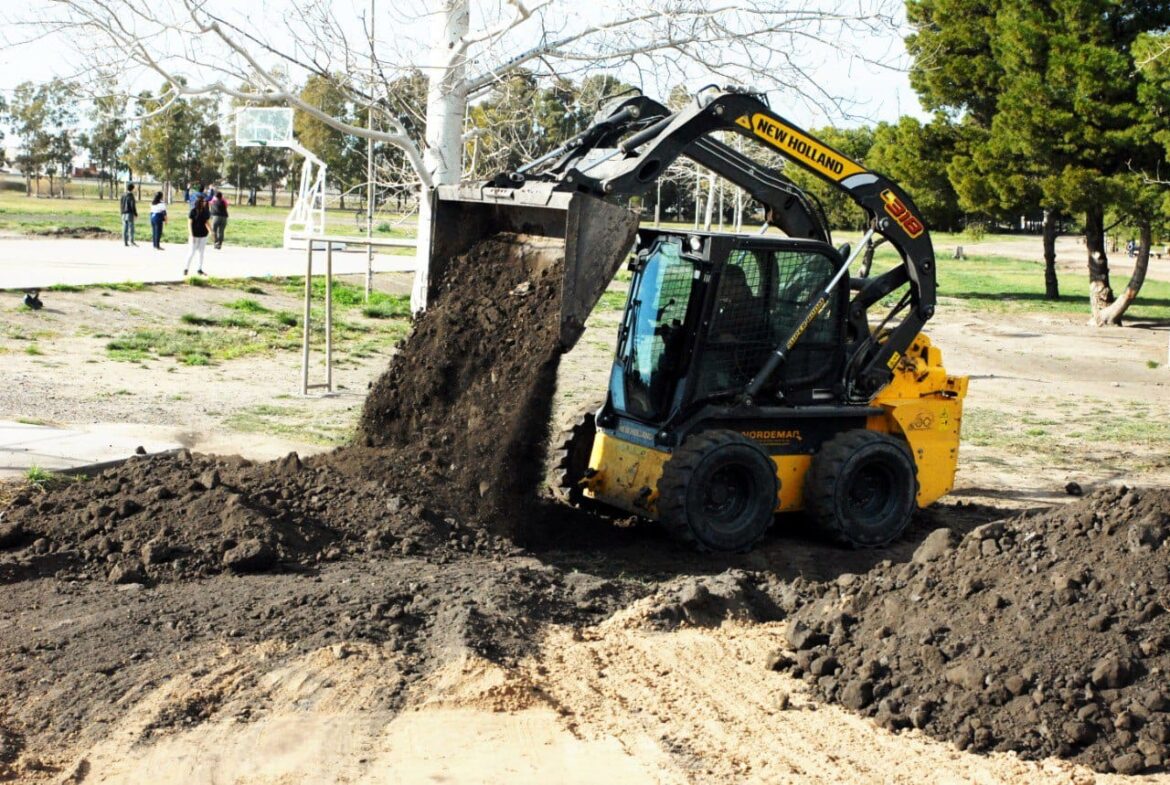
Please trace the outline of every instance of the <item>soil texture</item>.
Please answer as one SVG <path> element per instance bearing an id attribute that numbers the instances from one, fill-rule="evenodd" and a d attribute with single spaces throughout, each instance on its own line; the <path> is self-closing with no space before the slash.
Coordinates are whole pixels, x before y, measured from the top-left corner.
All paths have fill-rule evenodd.
<path id="1" fill-rule="evenodd" d="M 513 529 L 534 489 L 543 480 L 544 458 L 560 357 L 559 330 L 563 243 L 521 235 L 500 234 L 484 240 L 449 264 L 444 280 L 389 369 L 371 386 L 359 425 L 360 441 L 377 452 L 352 455 L 358 461 L 371 460 L 423 495 L 438 497 L 450 511 L 496 525 L 503 515 Z"/>
<path id="2" fill-rule="evenodd" d="M 883 562 L 863 576 L 847 576 L 820 586 L 820 598 L 799 609 L 786 633 L 790 651 L 773 664 L 806 680 L 816 694 L 870 716 L 887 729 L 919 728 L 931 735 L 980 752 L 1014 750 L 1025 758 L 1062 757 L 1089 765 L 1097 771 L 1129 774 L 1164 771 L 1170 758 L 1170 490 L 1103 489 L 1071 505 L 981 525 L 962 538 L 945 528 L 928 535 L 908 563 Z"/>

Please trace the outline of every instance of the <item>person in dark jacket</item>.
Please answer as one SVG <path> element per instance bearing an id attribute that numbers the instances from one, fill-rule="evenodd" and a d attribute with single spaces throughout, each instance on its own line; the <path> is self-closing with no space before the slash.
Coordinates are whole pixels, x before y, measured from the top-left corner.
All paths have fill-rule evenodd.
<path id="1" fill-rule="evenodd" d="M 228 204 L 222 192 L 216 192 L 209 203 L 209 210 L 211 217 L 211 231 L 215 249 L 221 249 L 224 239 L 224 234 L 228 220 Z"/>
<path id="2" fill-rule="evenodd" d="M 194 205 L 189 213 L 190 241 L 190 252 L 183 271 L 185 277 L 188 273 L 190 263 L 198 252 L 199 260 L 197 273 L 201 275 L 205 274 L 202 267 L 211 218 L 206 202 L 202 194 L 198 194 Z"/>
<path id="3" fill-rule="evenodd" d="M 125 246 L 136 246 L 135 237 L 135 221 L 137 217 L 136 202 L 133 183 L 129 183 L 126 190 L 121 199 L 120 208 L 123 226 L 123 237 Z"/>

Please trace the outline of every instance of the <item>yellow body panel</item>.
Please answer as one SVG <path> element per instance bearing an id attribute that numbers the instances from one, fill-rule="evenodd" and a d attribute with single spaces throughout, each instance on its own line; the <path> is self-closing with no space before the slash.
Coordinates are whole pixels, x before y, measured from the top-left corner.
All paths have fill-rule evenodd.
<path id="1" fill-rule="evenodd" d="M 657 487 L 665 463 L 671 457 L 670 453 L 626 441 L 599 430 L 595 438 L 589 465 L 596 471 L 585 483 L 586 495 L 617 508 L 635 514 L 656 518 Z"/>
<path id="2" fill-rule="evenodd" d="M 963 403 L 968 379 L 946 375 L 940 351 L 921 333 L 905 354 L 894 358 L 893 378 L 870 403 L 883 409 L 885 414 L 869 417 L 866 428 L 904 438 L 910 447 L 917 469 L 919 484 L 918 507 L 925 507 L 952 490 L 957 462 Z M 585 482 L 586 493 L 597 500 L 636 515 L 656 518 L 657 485 L 671 453 L 639 444 L 599 431 L 594 441 L 590 464 L 594 474 Z M 803 510 L 803 482 L 813 457 L 809 455 L 774 455 L 780 488 L 777 513 Z M 746 434 L 750 437 L 760 432 L 754 429 Z"/>
<path id="3" fill-rule="evenodd" d="M 942 365 L 941 352 L 921 333 L 897 363 L 892 381 L 873 399 L 872 404 L 884 408 L 886 415 L 868 418 L 867 428 L 904 437 L 909 445 L 917 468 L 919 487 L 917 502 L 919 507 L 925 507 L 950 492 L 953 487 L 958 457 L 963 403 L 968 383 L 967 377 L 948 376 Z"/>

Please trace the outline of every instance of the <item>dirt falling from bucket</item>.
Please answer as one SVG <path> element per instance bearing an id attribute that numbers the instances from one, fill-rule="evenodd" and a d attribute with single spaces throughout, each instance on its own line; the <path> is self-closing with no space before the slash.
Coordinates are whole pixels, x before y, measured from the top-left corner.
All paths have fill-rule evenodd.
<path id="1" fill-rule="evenodd" d="M 372 450 L 353 457 L 374 462 L 408 490 L 417 491 L 453 513 L 485 521 L 506 520 L 505 529 L 522 516 L 526 501 L 541 478 L 557 369 L 560 360 L 559 329 L 563 245 L 553 240 L 501 233 L 481 242 L 449 264 L 442 286 L 385 373 L 371 386 L 359 426 L 359 443 Z"/>

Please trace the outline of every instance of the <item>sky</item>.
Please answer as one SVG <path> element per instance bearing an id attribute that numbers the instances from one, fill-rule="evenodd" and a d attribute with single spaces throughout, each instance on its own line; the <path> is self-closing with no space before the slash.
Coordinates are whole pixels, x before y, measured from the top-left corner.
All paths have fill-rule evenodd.
<path id="1" fill-rule="evenodd" d="M 769 93 L 773 109 L 795 123 L 811 128 L 827 125 L 846 127 L 872 124 L 879 121 L 893 121 L 903 114 L 925 117 L 909 83 L 905 68 L 909 63 L 899 32 L 890 30 L 852 45 L 872 54 L 890 67 L 881 67 L 822 48 L 797 55 L 810 83 L 839 98 L 850 108 L 847 115 L 806 100 L 790 100 L 790 96 L 768 84 L 751 84 L 754 88 L 772 89 Z M 28 46 L 0 45 L 0 95 L 8 96 L 16 85 L 25 81 L 45 81 L 57 75 L 71 76 L 78 67 L 75 56 L 71 61 L 68 42 L 44 38 Z M 380 40 L 387 36 L 410 57 L 412 47 L 421 48 L 427 37 L 425 10 L 420 11 L 427 0 L 373 0 L 379 7 L 376 19 Z M 243 0 L 236 4 L 241 13 L 269 20 L 279 19 L 292 5 L 305 0 Z M 336 15 L 354 26 L 346 32 L 352 37 L 361 36 L 361 20 L 370 0 L 327 0 Z M 700 67 L 690 66 L 684 78 L 688 88 L 696 89 L 708 83 L 725 81 L 703 73 Z M 25 0 L 0 0 L 0 22 L 15 12 L 16 5 L 26 5 Z M 630 69 L 610 71 L 629 82 L 638 83 L 638 74 Z M 476 0 L 488 8 L 499 0 Z M 155 77 L 150 83 L 134 86 L 157 88 Z M 895 13 L 901 13 L 901 4 L 890 6 Z M 645 85 L 647 93 L 654 96 L 654 87 Z M 153 0 L 165 6 L 173 0 Z M 45 58 L 44 52 L 53 52 L 54 56 Z M 27 0 L 34 5 L 40 0 Z"/>

